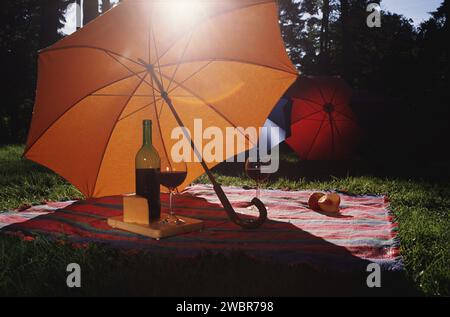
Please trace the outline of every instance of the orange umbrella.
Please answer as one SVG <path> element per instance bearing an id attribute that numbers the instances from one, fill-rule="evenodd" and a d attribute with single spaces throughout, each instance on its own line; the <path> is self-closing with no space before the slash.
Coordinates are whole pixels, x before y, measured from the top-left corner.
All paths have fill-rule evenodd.
<path id="1" fill-rule="evenodd" d="M 281 96 L 296 79 L 297 71 L 287 56 L 278 23 L 278 8 L 275 0 L 192 0 L 180 1 L 124 0 L 117 6 L 82 29 L 40 52 L 36 102 L 24 157 L 48 167 L 68 180 L 87 197 L 98 197 L 135 192 L 134 157 L 141 145 L 141 120 L 150 119 L 155 123 L 153 142 L 163 160 L 167 158 L 176 140 L 171 139 L 172 130 L 178 126 L 183 126 L 193 133 L 194 119 L 203 119 L 203 128 L 218 127 L 225 135 L 227 127 L 238 127 L 240 131 L 249 127 L 260 127 Z M 234 212 L 220 187 L 208 171 L 219 162 L 206 162 L 188 162 L 188 175 L 180 190 L 206 171 L 230 217 L 237 222 Z M 249 140 L 241 150 L 237 145 L 230 151 L 225 141 L 223 152 L 230 157 L 250 148 L 257 141 Z M 196 140 L 191 145 L 199 150 L 210 140 Z"/>

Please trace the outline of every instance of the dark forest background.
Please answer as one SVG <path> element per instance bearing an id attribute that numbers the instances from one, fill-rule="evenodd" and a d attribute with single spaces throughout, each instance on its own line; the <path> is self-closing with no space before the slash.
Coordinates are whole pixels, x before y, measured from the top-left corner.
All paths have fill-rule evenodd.
<path id="1" fill-rule="evenodd" d="M 337 75 L 343 77 L 355 90 L 352 106 L 358 117 L 365 132 L 365 139 L 354 158 L 406 161 L 404 162 L 443 161 L 448 160 L 448 139 L 450 135 L 449 108 L 449 12 L 450 0 L 445 0 L 436 12 L 432 12 L 429 19 L 418 26 L 403 16 L 382 11 L 382 28 L 367 28 L 367 4 L 380 1 L 348 0 L 279 0 L 282 31 L 288 51 L 293 61 L 304 75 Z M 73 0 L 9 0 L 2 2 L 0 13 L 0 60 L 1 68 L 0 144 L 24 143 L 31 118 L 35 92 L 37 51 L 55 42 L 63 36 L 58 30 L 65 24 L 64 12 Z M 84 24 L 111 8 L 111 1 L 84 0 Z"/>

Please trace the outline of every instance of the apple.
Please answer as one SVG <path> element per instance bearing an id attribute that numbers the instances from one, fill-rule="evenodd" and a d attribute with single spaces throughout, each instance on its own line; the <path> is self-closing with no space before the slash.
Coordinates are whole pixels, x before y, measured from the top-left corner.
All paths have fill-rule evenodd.
<path id="1" fill-rule="evenodd" d="M 325 212 L 339 212 L 340 208 L 339 208 L 341 200 L 339 195 L 335 193 L 331 193 L 323 196 L 319 198 L 318 203 L 320 210 L 324 211 Z"/>
<path id="2" fill-rule="evenodd" d="M 315 211 L 319 211 L 321 210 L 319 205 L 318 203 L 319 199 L 325 195 L 326 194 L 317 192 L 311 195 L 308 201 L 309 208 Z"/>

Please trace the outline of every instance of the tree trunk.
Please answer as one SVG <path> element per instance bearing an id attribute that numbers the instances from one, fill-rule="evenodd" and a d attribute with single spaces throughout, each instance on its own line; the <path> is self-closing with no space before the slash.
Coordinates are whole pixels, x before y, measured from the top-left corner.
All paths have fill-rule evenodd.
<path id="1" fill-rule="evenodd" d="M 321 74 L 326 74 L 329 70 L 329 56 L 328 52 L 329 48 L 329 34 L 330 12 L 330 0 L 323 0 L 322 13 L 323 13 L 321 29 L 320 44 L 319 67 Z"/>
<path id="2" fill-rule="evenodd" d="M 83 26 L 90 22 L 94 19 L 99 16 L 99 1 L 97 0 L 83 0 Z"/>
<path id="3" fill-rule="evenodd" d="M 352 86 L 354 80 L 353 75 L 353 48 L 350 20 L 350 7 L 349 0 L 341 0 L 341 13 L 342 35 L 342 52 L 343 58 L 342 62 L 343 68 L 343 76 L 346 81 Z"/>

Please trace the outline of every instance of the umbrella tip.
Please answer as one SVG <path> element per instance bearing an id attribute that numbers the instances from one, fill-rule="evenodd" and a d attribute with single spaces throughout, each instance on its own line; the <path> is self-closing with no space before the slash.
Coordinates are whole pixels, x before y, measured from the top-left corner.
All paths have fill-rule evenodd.
<path id="1" fill-rule="evenodd" d="M 150 71 L 154 70 L 154 66 L 151 64 L 147 63 L 143 60 L 139 58 L 138 61 L 143 66 L 149 71 Z"/>
<path id="2" fill-rule="evenodd" d="M 334 105 L 330 103 L 326 103 L 323 107 L 324 111 L 328 113 L 332 113 L 334 111 L 335 107 Z"/>

